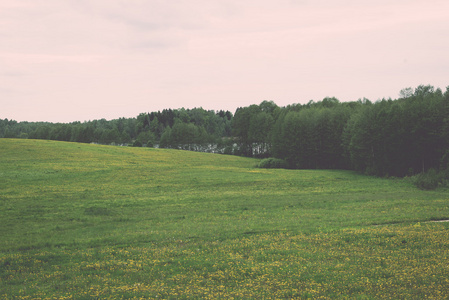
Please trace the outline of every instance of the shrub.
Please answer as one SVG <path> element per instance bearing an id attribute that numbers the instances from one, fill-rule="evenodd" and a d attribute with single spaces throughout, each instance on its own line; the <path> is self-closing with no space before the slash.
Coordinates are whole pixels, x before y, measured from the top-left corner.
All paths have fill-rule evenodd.
<path id="1" fill-rule="evenodd" d="M 282 159 L 272 158 L 266 158 L 261 161 L 258 166 L 260 168 L 288 168 L 288 165 L 286 161 Z"/>
<path id="2" fill-rule="evenodd" d="M 134 147 L 142 147 L 142 143 L 138 140 L 137 140 L 131 145 Z"/>
<path id="3" fill-rule="evenodd" d="M 422 173 L 421 173 L 413 177 L 412 178 L 413 183 L 419 188 L 425 190 L 431 190 L 435 189 L 439 186 L 449 186 L 449 169 L 444 170 L 439 172 L 434 169 L 431 169 L 426 172 Z"/>

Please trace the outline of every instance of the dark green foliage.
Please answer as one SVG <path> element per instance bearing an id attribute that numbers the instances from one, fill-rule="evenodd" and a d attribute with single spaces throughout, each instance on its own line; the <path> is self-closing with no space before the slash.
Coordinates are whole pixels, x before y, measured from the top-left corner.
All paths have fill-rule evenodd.
<path id="1" fill-rule="evenodd" d="M 143 146 L 141 142 L 138 140 L 137 140 L 131 145 L 134 147 L 142 147 Z"/>
<path id="2" fill-rule="evenodd" d="M 285 110 L 281 112 L 273 128 L 273 155 L 278 158 L 284 158 L 292 168 L 321 169 L 348 168 L 348 161 L 344 155 L 344 150 L 342 141 L 344 129 L 349 118 L 352 110 L 350 106 L 333 102 L 334 108 L 329 108 L 318 103 L 309 104 L 300 110 Z"/>
<path id="3" fill-rule="evenodd" d="M 426 172 L 421 173 L 416 175 L 412 177 L 412 182 L 419 188 L 425 190 L 431 190 L 435 189 L 439 186 L 449 186 L 449 169 L 445 170 L 439 172 L 432 168 Z"/>
<path id="4" fill-rule="evenodd" d="M 288 164 L 285 160 L 281 159 L 273 158 L 268 158 L 261 160 L 259 164 L 258 165 L 259 168 L 288 168 Z"/>
<path id="5" fill-rule="evenodd" d="M 247 156 L 253 156 L 252 139 L 249 134 L 249 130 L 251 122 L 251 117 L 255 115 L 261 111 L 257 105 L 253 105 L 243 108 L 237 108 L 236 112 L 232 121 L 232 135 L 238 139 L 239 149 L 239 154 Z"/>
<path id="6" fill-rule="evenodd" d="M 383 100 L 373 103 L 366 99 L 355 102 L 341 103 L 335 98 L 326 98 L 319 102 L 310 101 L 307 105 L 293 105 L 280 109 L 271 131 L 271 152 L 274 157 L 285 159 L 291 168 L 306 168 L 353 169 L 367 174 L 381 176 L 406 176 L 424 172 L 432 168 L 442 171 L 449 168 L 448 158 L 449 140 L 449 87 L 445 93 L 430 86 L 419 86 L 415 90 L 407 89 L 401 92 L 402 98 L 395 100 Z"/>
<path id="7" fill-rule="evenodd" d="M 356 113 L 352 115 L 346 127 L 345 145 L 351 161 L 352 167 L 356 170 L 370 174 L 381 176 L 387 175 L 402 176 L 407 175 L 412 169 L 412 173 L 424 172 L 432 168 L 438 169 L 442 157 L 449 146 L 447 135 L 447 117 L 449 113 L 449 94 L 443 95 L 440 90 L 434 91 L 432 87 L 419 86 L 411 97 L 394 100 L 383 100 L 371 105 L 365 105 Z"/>
<path id="8" fill-rule="evenodd" d="M 170 132 L 165 135 L 166 146 L 176 148 L 186 148 L 178 145 L 191 145 L 197 143 L 214 143 L 218 140 L 231 135 L 231 124 L 232 114 L 228 111 L 207 111 L 201 108 L 187 109 L 182 108 L 177 110 L 170 109 L 151 113 L 141 113 L 135 118 L 122 118 L 109 121 L 103 119 L 84 122 L 76 122 L 64 124 L 43 122 L 18 122 L 6 119 L 0 121 L 0 138 L 20 138 L 41 139 L 90 143 L 142 146 L 156 146 L 166 131 L 171 131 L 172 127 L 176 127 L 174 136 L 176 140 L 166 142 Z"/>
<path id="9" fill-rule="evenodd" d="M 440 160 L 440 169 L 443 170 L 449 170 L 449 148 L 445 153 Z"/>
<path id="10" fill-rule="evenodd" d="M 232 132 L 234 137 L 236 137 L 238 145 L 238 154 L 246 156 L 265 157 L 270 156 L 272 144 L 271 137 L 271 133 L 276 119 L 277 119 L 280 109 L 273 101 L 264 101 L 259 105 L 252 105 L 248 107 L 238 108 L 232 121 Z"/>
<path id="11" fill-rule="evenodd" d="M 413 183 L 420 189 L 429 190 L 437 188 L 439 179 L 438 176 L 437 171 L 436 173 L 435 169 L 430 169 L 429 171 L 415 175 L 413 179 Z"/>
<path id="12" fill-rule="evenodd" d="M 140 132 L 136 139 L 134 143 L 134 146 L 138 145 L 152 147 L 154 144 L 155 139 L 155 135 L 153 132 L 149 131 L 144 131 Z"/>
<path id="13" fill-rule="evenodd" d="M 171 129 L 165 131 L 161 138 L 160 143 L 160 148 L 170 148 L 188 150 L 198 150 L 202 146 L 213 140 L 207 133 L 204 127 L 196 125 L 192 123 L 185 123 L 178 120 Z"/>

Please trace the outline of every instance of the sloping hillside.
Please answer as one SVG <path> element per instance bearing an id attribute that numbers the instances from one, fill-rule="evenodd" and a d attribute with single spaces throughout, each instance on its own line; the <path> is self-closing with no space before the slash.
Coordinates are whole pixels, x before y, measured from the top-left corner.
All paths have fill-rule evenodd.
<path id="1" fill-rule="evenodd" d="M 0 233 L 2 240 L 0 247 L 0 297 L 5 299 L 20 298 L 73 298 L 77 299 L 97 297 L 154 298 L 313 298 L 435 298 L 448 293 L 449 261 L 446 253 L 449 248 L 449 227 L 447 223 L 431 223 L 426 221 L 449 219 L 449 202 L 447 190 L 426 192 L 418 190 L 405 180 L 392 180 L 363 176 L 347 171 L 291 170 L 256 169 L 257 160 L 231 156 L 172 150 L 134 148 L 33 140 L 0 139 Z"/>

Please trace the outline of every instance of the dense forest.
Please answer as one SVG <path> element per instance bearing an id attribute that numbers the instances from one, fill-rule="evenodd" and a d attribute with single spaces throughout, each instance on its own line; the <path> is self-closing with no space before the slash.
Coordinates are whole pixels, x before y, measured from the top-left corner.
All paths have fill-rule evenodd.
<path id="1" fill-rule="evenodd" d="M 228 111 L 207 111 L 201 108 L 187 109 L 165 109 L 161 112 L 141 113 L 135 118 L 122 118 L 108 121 L 104 119 L 84 122 L 62 123 L 34 122 L 18 122 L 11 120 L 0 120 L 0 138 L 19 138 L 42 139 L 88 143 L 95 143 L 113 145 L 146 146 L 151 147 L 159 145 L 164 148 L 173 148 L 189 150 L 206 151 L 212 145 L 221 145 L 223 139 L 229 139 L 231 135 L 231 122 L 233 115 Z"/>
<path id="2" fill-rule="evenodd" d="M 319 102 L 310 102 L 304 105 L 292 105 L 280 108 L 273 103 L 263 102 L 260 106 L 254 105 L 237 110 L 233 119 L 233 133 L 239 142 L 240 149 L 244 155 L 264 157 L 273 157 L 283 159 L 293 168 L 314 169 L 353 169 L 369 174 L 383 176 L 402 176 L 414 174 L 433 168 L 438 169 L 443 164 L 446 168 L 449 152 L 449 89 L 443 94 L 441 90 L 428 86 L 420 86 L 414 90 L 406 89 L 401 91 L 402 97 L 396 100 L 386 99 L 373 103 L 366 99 L 355 102 L 340 102 L 334 98 L 326 98 Z"/>
<path id="3" fill-rule="evenodd" d="M 270 158 L 270 162 L 282 161 L 281 165 L 290 168 L 315 169 L 353 169 L 367 174 L 381 176 L 411 176 L 417 174 L 436 173 L 440 183 L 449 171 L 449 86 L 444 93 L 430 85 L 402 89 L 399 99 L 383 99 L 373 103 L 366 99 L 350 102 L 341 102 L 335 98 L 326 98 L 318 102 L 311 101 L 306 104 L 296 104 L 280 107 L 271 101 L 264 101 L 258 105 L 238 108 L 233 116 L 229 111 L 207 111 L 201 108 L 168 110 L 141 114 L 134 118 L 122 118 L 110 121 L 102 120 L 64 124 L 21 122 L 0 119 L 0 137 L 14 138 L 46 139 L 78 142 L 170 148 L 221 153 L 266 158 Z"/>

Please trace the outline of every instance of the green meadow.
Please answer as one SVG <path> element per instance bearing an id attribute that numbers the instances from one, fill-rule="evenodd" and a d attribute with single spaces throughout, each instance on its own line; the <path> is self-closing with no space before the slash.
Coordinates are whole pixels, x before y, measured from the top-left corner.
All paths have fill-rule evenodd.
<path id="1" fill-rule="evenodd" d="M 161 149 L 120 147 L 36 140 L 0 139 L 0 299 L 318 299 L 447 299 L 449 292 L 449 223 L 433 221 L 449 219 L 449 194 L 447 188 L 428 191 L 417 190 L 408 179 L 380 178 L 364 176 L 351 171 L 263 169 L 256 168 L 258 160 L 233 156 Z"/>

